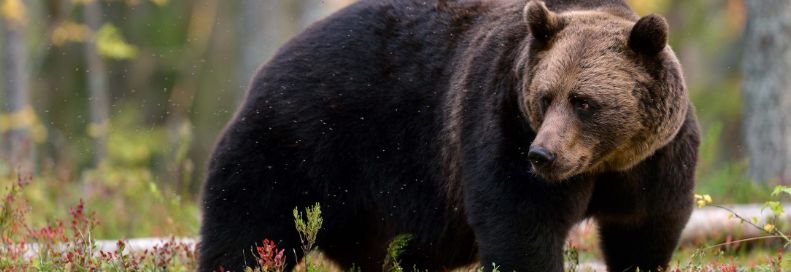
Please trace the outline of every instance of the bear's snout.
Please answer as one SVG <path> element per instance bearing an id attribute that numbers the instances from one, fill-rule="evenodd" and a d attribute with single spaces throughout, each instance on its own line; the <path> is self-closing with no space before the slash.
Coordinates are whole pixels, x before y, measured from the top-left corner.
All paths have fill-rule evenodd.
<path id="1" fill-rule="evenodd" d="M 541 168 L 552 164 L 555 159 L 555 155 L 551 152 L 545 148 L 540 146 L 531 146 L 528 154 L 528 158 L 534 168 Z"/>

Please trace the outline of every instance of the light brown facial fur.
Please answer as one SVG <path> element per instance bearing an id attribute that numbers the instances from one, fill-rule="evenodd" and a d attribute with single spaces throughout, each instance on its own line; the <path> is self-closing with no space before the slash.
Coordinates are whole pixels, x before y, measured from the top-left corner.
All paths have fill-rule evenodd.
<path id="1" fill-rule="evenodd" d="M 654 15 L 645 17 L 636 23 L 627 19 L 602 11 L 595 11 L 556 13 L 549 11 L 543 3 L 530 1 L 525 9 L 525 20 L 534 37 L 526 78 L 523 82 L 520 107 L 537 135 L 531 146 L 531 156 L 534 150 L 542 150 L 553 157 L 549 163 L 540 163 L 531 157 L 534 172 L 550 180 L 562 180 L 581 174 L 627 170 L 646 158 L 673 138 L 683 122 L 688 102 L 679 66 L 671 50 L 666 46 L 667 26 L 661 17 Z"/>

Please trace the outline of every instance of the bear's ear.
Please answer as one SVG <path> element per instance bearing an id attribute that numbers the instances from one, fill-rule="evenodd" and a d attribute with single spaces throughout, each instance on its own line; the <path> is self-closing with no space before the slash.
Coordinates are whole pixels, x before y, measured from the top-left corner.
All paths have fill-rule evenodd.
<path id="1" fill-rule="evenodd" d="M 523 15 L 525 21 L 528 26 L 530 33 L 537 39 L 545 41 L 549 39 L 562 29 L 563 25 L 562 19 L 556 14 L 548 9 L 544 3 L 540 1 L 531 0 L 525 7 Z"/>
<path id="2" fill-rule="evenodd" d="M 669 28 L 665 19 L 659 15 L 653 14 L 640 18 L 634 26 L 631 31 L 628 42 L 629 47 L 636 52 L 648 56 L 655 56 L 665 48 L 667 44 Z"/>

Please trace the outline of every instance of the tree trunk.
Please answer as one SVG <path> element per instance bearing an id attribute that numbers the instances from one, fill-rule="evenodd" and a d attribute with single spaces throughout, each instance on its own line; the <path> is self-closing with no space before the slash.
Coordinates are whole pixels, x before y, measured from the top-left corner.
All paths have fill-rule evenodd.
<path id="1" fill-rule="evenodd" d="M 744 132 L 747 151 L 750 158 L 750 176 L 758 182 L 776 182 L 784 184 L 791 184 L 791 1 L 783 0 L 746 0 L 748 19 L 745 35 L 745 45 L 743 57 L 743 90 L 745 106 L 744 113 L 745 119 Z"/>
<path id="2" fill-rule="evenodd" d="M 283 42 L 284 34 L 284 29 L 283 16 L 285 3 L 281 0 L 242 0 L 240 5 L 241 11 L 241 33 L 239 37 L 239 41 L 241 52 L 241 66 L 238 73 L 238 82 L 240 82 L 240 89 L 237 98 L 239 102 L 242 99 L 249 83 L 260 65 L 272 56 Z"/>
<path id="3" fill-rule="evenodd" d="M 21 16 L 15 20 L 11 18 L 2 18 L 3 40 L 3 51 L 2 55 L 4 72 L 3 78 L 6 97 L 4 108 L 6 112 L 6 125 L 3 129 L 4 135 L 4 154 L 13 168 L 25 172 L 32 171 L 33 163 L 34 145 L 30 136 L 30 130 L 36 119 L 35 114 L 30 104 L 27 64 L 27 55 L 24 37 L 24 21 L 19 18 L 24 18 L 24 14 L 17 14 Z"/>
<path id="4" fill-rule="evenodd" d="M 302 30 L 306 28 L 315 22 L 327 15 L 326 13 L 333 9 L 328 6 L 330 5 L 327 0 L 301 0 L 300 3 L 300 25 Z"/>
<path id="5" fill-rule="evenodd" d="M 173 156 L 169 158 L 168 168 L 172 174 L 173 186 L 178 194 L 195 195 L 198 184 L 193 183 L 194 164 L 189 155 L 194 137 L 193 130 L 189 117 L 190 112 L 194 105 L 194 99 L 198 89 L 201 66 L 196 66 L 194 60 L 201 59 L 206 53 L 216 24 L 219 2 L 212 0 L 193 1 L 192 10 L 189 23 L 187 40 L 191 41 L 184 50 L 182 61 L 179 68 L 179 80 L 175 83 L 170 96 L 170 115 L 167 122 L 169 141 L 173 149 Z"/>
<path id="6" fill-rule="evenodd" d="M 94 165 L 97 166 L 104 160 L 107 154 L 107 131 L 109 123 L 109 110 L 108 87 L 105 64 L 97 48 L 96 40 L 94 39 L 85 43 L 85 55 L 88 68 L 86 74 L 88 78 L 89 100 L 89 104 L 91 124 L 89 124 L 89 133 L 94 139 Z M 84 18 L 88 26 L 95 35 L 101 26 L 101 8 L 99 0 L 94 0 L 85 4 L 84 9 Z"/>

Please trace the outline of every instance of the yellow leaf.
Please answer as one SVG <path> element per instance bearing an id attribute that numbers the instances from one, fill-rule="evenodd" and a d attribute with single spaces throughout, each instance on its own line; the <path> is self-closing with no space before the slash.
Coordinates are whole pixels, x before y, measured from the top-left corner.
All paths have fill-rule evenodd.
<path id="1" fill-rule="evenodd" d="M 669 5 L 668 1 L 646 0 L 628 0 L 629 5 L 639 14 L 661 13 L 667 9 Z"/>
<path id="2" fill-rule="evenodd" d="M 108 125 L 106 121 L 103 123 L 90 123 L 87 128 L 88 135 L 91 137 L 96 138 L 106 135 L 108 130 Z"/>
<path id="3" fill-rule="evenodd" d="M 1 115 L 0 116 L 0 133 L 3 133 L 9 130 L 10 128 L 10 121 L 7 115 L 3 114 Z"/>
<path id="4" fill-rule="evenodd" d="M 45 126 L 39 123 L 39 124 L 34 125 L 31 130 L 31 136 L 35 143 L 42 143 L 46 141 L 47 139 L 47 134 L 48 136 L 47 130 Z"/>
<path id="5" fill-rule="evenodd" d="M 52 41 L 55 46 L 60 46 L 68 42 L 84 42 L 87 40 L 91 33 L 90 29 L 85 25 L 72 22 L 65 22 L 55 27 L 52 34 Z"/>
<path id="6" fill-rule="evenodd" d="M 694 199 L 696 203 L 699 208 L 702 208 L 709 204 L 713 202 L 713 201 L 710 195 L 706 194 L 702 195 L 696 194 L 694 195 Z"/>
<path id="7" fill-rule="evenodd" d="M 713 201 L 710 195 L 707 194 L 703 196 L 704 201 L 706 201 L 708 203 L 712 203 Z"/>
<path id="8" fill-rule="evenodd" d="M 767 232 L 773 232 L 775 230 L 775 226 L 772 224 L 767 224 L 764 226 L 764 230 Z"/>
<path id="9" fill-rule="evenodd" d="M 168 4 L 169 0 L 151 0 L 153 3 L 159 6 L 163 6 L 167 4 Z"/>
<path id="10" fill-rule="evenodd" d="M 96 34 L 96 44 L 100 54 L 107 57 L 117 59 L 126 59 L 133 58 L 137 53 L 137 47 L 127 43 L 122 36 L 119 30 L 111 24 L 107 23 L 101 27 Z"/>
<path id="11" fill-rule="evenodd" d="M 35 112 L 31 106 L 27 106 L 14 112 L 6 113 L 8 114 L 0 116 L 0 127 L 3 131 L 15 129 L 24 129 L 29 128 L 34 125 L 38 123 L 38 118 Z"/>
<path id="12" fill-rule="evenodd" d="M 71 1 L 75 4 L 87 4 L 95 1 L 97 0 L 73 0 Z"/>
<path id="13" fill-rule="evenodd" d="M 30 131 L 32 139 L 37 143 L 45 142 L 47 135 L 47 129 L 40 121 L 34 109 L 30 106 L 27 106 L 22 109 L 4 115 L 0 115 L 0 132 L 2 132 L 13 129 L 27 129 Z"/>
<path id="14" fill-rule="evenodd" d="M 10 23 L 17 24 L 23 24 L 25 21 L 25 13 L 26 13 L 24 4 L 19 0 L 4 0 L 0 8 L 0 12 Z"/>

